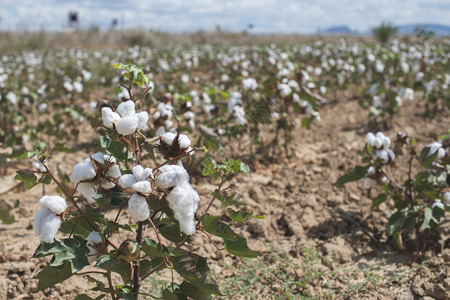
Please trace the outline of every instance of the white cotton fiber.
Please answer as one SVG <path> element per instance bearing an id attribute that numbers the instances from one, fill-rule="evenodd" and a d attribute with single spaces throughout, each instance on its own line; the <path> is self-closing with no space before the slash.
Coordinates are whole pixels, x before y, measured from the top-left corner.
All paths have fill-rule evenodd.
<path id="1" fill-rule="evenodd" d="M 149 117 L 148 113 L 144 111 L 137 113 L 136 116 L 138 119 L 138 123 L 137 128 L 140 130 L 144 130 L 142 129 L 146 128 Z"/>
<path id="2" fill-rule="evenodd" d="M 142 194 L 147 195 L 152 191 L 151 183 L 148 181 L 145 180 L 134 183 L 132 186 L 132 189 Z"/>
<path id="3" fill-rule="evenodd" d="M 146 168 L 144 169 L 141 165 L 137 165 L 133 167 L 132 172 L 137 182 L 138 181 L 142 181 L 146 179 L 150 176 L 152 175 L 152 169 L 150 168 Z"/>
<path id="4" fill-rule="evenodd" d="M 115 183 L 111 181 L 105 181 L 102 183 L 102 187 L 107 190 L 110 189 L 114 188 L 115 187 Z"/>
<path id="5" fill-rule="evenodd" d="M 191 141 L 187 135 L 181 134 L 179 136 L 179 143 L 180 147 L 185 149 L 189 147 L 191 145 Z"/>
<path id="6" fill-rule="evenodd" d="M 90 205 L 97 203 L 96 202 L 93 198 L 97 193 L 94 187 L 93 183 L 89 182 L 81 182 L 83 183 L 79 183 L 77 187 L 77 191 L 80 192 Z"/>
<path id="7" fill-rule="evenodd" d="M 430 149 L 428 155 L 429 156 L 433 155 L 437 150 L 438 153 L 436 159 L 437 160 L 445 156 L 445 150 L 440 142 L 435 142 L 427 146 L 431 148 Z"/>
<path id="8" fill-rule="evenodd" d="M 144 197 L 140 196 L 139 195 L 135 193 L 130 198 L 128 203 L 130 216 L 136 221 L 142 221 L 146 220 L 149 216 L 150 211 L 149 210 L 148 205 Z"/>
<path id="9" fill-rule="evenodd" d="M 118 182 L 121 187 L 125 189 L 127 188 L 131 188 L 133 184 L 137 182 L 134 175 L 130 174 L 125 174 L 121 176 Z"/>
<path id="10" fill-rule="evenodd" d="M 111 129 L 113 128 L 113 123 L 120 119 L 120 115 L 117 113 L 112 111 L 112 109 L 108 107 L 103 107 L 101 111 L 102 115 L 103 125 L 108 128 Z"/>
<path id="11" fill-rule="evenodd" d="M 87 237 L 86 239 L 89 243 L 98 244 L 102 243 L 102 238 L 99 233 L 100 232 L 95 231 L 92 231 Z"/>
<path id="12" fill-rule="evenodd" d="M 367 178 L 364 178 L 363 186 L 368 189 L 371 188 L 373 188 L 377 186 L 377 180 L 373 179 L 369 177 L 365 177 Z"/>
<path id="13" fill-rule="evenodd" d="M 47 208 L 56 214 L 59 214 L 63 212 L 67 209 L 67 205 L 65 199 L 57 195 L 53 195 L 55 196 L 44 196 L 39 200 L 39 204 L 43 207 Z"/>
<path id="14" fill-rule="evenodd" d="M 101 163 L 102 164 L 104 164 L 105 158 L 106 155 L 100 152 L 96 152 L 98 153 L 95 153 L 89 157 L 84 160 L 87 162 L 91 162 L 91 158 Z"/>
<path id="15" fill-rule="evenodd" d="M 110 167 L 107 173 L 107 175 L 113 178 L 119 178 L 121 176 L 121 172 L 119 167 L 118 165 L 114 165 Z"/>
<path id="16" fill-rule="evenodd" d="M 46 218 L 42 220 L 41 227 L 41 236 L 45 243 L 53 243 L 56 235 L 61 225 L 61 220 L 53 214 L 49 214 Z"/>
<path id="17" fill-rule="evenodd" d="M 72 173 L 70 177 L 71 181 L 75 183 L 86 180 L 94 178 L 96 175 L 95 169 L 94 168 L 90 161 L 84 161 L 82 162 L 77 164 L 74 168 Z"/>
<path id="18" fill-rule="evenodd" d="M 132 134 L 136 131 L 138 124 L 139 118 L 135 115 L 130 115 L 132 116 L 127 116 L 120 119 L 116 122 L 116 129 L 119 134 L 124 135 L 128 135 Z"/>
<path id="19" fill-rule="evenodd" d="M 389 155 L 387 151 L 383 149 L 384 150 L 378 150 L 376 154 L 376 158 L 377 157 L 384 163 L 388 163 L 389 159 Z"/>
<path id="20" fill-rule="evenodd" d="M 41 234 L 41 229 L 42 221 L 48 216 L 53 213 L 48 209 L 49 208 L 43 207 L 35 213 L 33 225 L 33 229 L 37 237 L 38 236 Z"/>
<path id="21" fill-rule="evenodd" d="M 171 132 L 167 132 L 163 134 L 161 138 L 164 142 L 170 145 L 172 145 L 173 142 L 176 136 L 176 134 Z"/>
<path id="22" fill-rule="evenodd" d="M 177 165 L 165 165 L 161 167 L 160 166 L 159 171 L 161 171 L 161 174 L 157 177 L 156 182 L 160 187 L 165 188 L 173 187 L 179 185 L 183 184 L 189 180 L 189 175 L 184 168 L 181 167 Z"/>
<path id="23" fill-rule="evenodd" d="M 391 141 L 390 138 L 385 136 L 382 140 L 383 147 L 385 150 L 389 149 L 390 145 L 391 145 Z"/>
<path id="24" fill-rule="evenodd" d="M 123 102 L 117 107 L 117 111 L 120 115 L 122 118 L 135 115 L 135 103 L 131 100 L 127 100 L 129 101 Z"/>
<path id="25" fill-rule="evenodd" d="M 192 218 L 185 218 L 180 221 L 179 219 L 181 233 L 182 232 L 188 235 L 192 235 L 195 233 L 196 229 Z"/>

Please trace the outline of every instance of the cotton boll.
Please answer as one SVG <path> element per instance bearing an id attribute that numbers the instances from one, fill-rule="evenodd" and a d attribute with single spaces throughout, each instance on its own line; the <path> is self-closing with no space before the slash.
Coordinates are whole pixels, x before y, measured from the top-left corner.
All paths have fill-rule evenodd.
<path id="1" fill-rule="evenodd" d="M 65 199 L 57 195 L 53 195 L 55 196 L 44 196 L 39 200 L 39 204 L 43 207 L 46 207 L 56 214 L 59 214 L 63 212 L 67 209 L 67 205 Z"/>
<path id="2" fill-rule="evenodd" d="M 443 197 L 444 201 L 445 204 L 450 206 L 450 192 L 445 192 L 442 197 Z"/>
<path id="3" fill-rule="evenodd" d="M 82 83 L 81 83 L 77 81 L 73 83 L 73 88 L 76 92 L 81 93 L 83 91 L 83 87 Z"/>
<path id="4" fill-rule="evenodd" d="M 47 207 L 43 207 L 35 213 L 33 225 L 33 229 L 35 233 L 36 236 L 39 236 L 41 233 L 41 225 L 43 220 L 52 213 Z"/>
<path id="5" fill-rule="evenodd" d="M 86 239 L 89 243 L 98 244 L 102 243 L 102 238 L 99 233 L 100 232 L 94 231 L 92 231 L 86 238 Z"/>
<path id="6" fill-rule="evenodd" d="M 123 102 L 117 107 L 117 111 L 120 115 L 122 118 L 135 115 L 135 103 L 131 100 L 127 100 L 129 101 Z"/>
<path id="7" fill-rule="evenodd" d="M 133 167 L 132 172 L 137 182 L 138 181 L 142 181 L 146 179 L 150 176 L 152 175 L 153 170 L 150 168 L 145 168 L 145 169 L 140 165 L 135 165 L 137 166 Z"/>
<path id="8" fill-rule="evenodd" d="M 436 142 L 429 145 L 427 146 L 431 148 L 430 149 L 428 155 L 429 156 L 433 155 L 437 151 L 438 153 L 436 159 L 437 160 L 445 156 L 445 150 L 446 149 L 442 148 L 442 144 L 438 142 Z"/>
<path id="9" fill-rule="evenodd" d="M 120 119 L 116 122 L 116 129 L 119 134 L 124 135 L 128 135 L 132 134 L 136 131 L 138 124 L 139 120 L 137 116 L 135 115 L 130 115 L 132 116 L 127 116 Z"/>
<path id="10" fill-rule="evenodd" d="M 138 119 L 138 123 L 137 128 L 140 130 L 142 130 L 146 128 L 149 117 L 148 113 L 144 111 L 137 113 L 136 116 Z"/>
<path id="11" fill-rule="evenodd" d="M 170 145 L 172 145 L 173 142 L 176 136 L 176 134 L 171 132 L 166 132 L 168 133 L 164 133 L 161 138 L 164 142 Z"/>
<path id="12" fill-rule="evenodd" d="M 189 175 L 184 168 L 181 167 L 176 165 L 165 165 L 161 167 L 160 166 L 159 171 L 162 173 L 157 177 L 156 182 L 160 187 L 164 188 L 168 188 L 183 184 L 189 180 Z"/>
<path id="13" fill-rule="evenodd" d="M 114 188 L 116 186 L 114 182 L 110 181 L 105 181 L 102 183 L 102 187 L 107 190 L 110 189 Z"/>
<path id="14" fill-rule="evenodd" d="M 70 177 L 71 181 L 77 183 L 81 181 L 88 180 L 93 178 L 97 175 L 96 174 L 94 167 L 91 163 L 90 161 L 83 161 L 85 162 L 78 163 L 74 168 L 72 173 Z"/>
<path id="15" fill-rule="evenodd" d="M 391 145 L 391 141 L 390 138 L 385 136 L 382 140 L 383 147 L 385 150 L 389 149 L 390 145 Z"/>
<path id="16" fill-rule="evenodd" d="M 162 126 L 158 127 L 155 131 L 155 135 L 157 136 L 160 136 L 164 134 L 166 132 L 164 126 Z"/>
<path id="17" fill-rule="evenodd" d="M 387 150 L 379 150 L 378 152 L 377 150 L 376 157 L 378 158 L 384 163 L 388 163 L 389 161 L 389 154 Z"/>
<path id="18" fill-rule="evenodd" d="M 394 154 L 393 150 L 389 149 L 387 150 L 386 150 L 388 154 L 390 161 L 394 161 L 395 159 L 395 152 Z"/>
<path id="19" fill-rule="evenodd" d="M 181 134 L 179 136 L 179 143 L 180 147 L 185 149 L 189 147 L 191 145 L 191 141 L 187 135 Z"/>
<path id="20" fill-rule="evenodd" d="M 93 159 L 101 163 L 102 164 L 104 164 L 105 160 L 105 156 L 107 158 L 111 157 L 100 152 L 98 152 L 85 159 L 85 161 L 91 163 L 91 159 Z M 115 157 L 113 161 L 115 162 Z"/>
<path id="21" fill-rule="evenodd" d="M 186 234 L 187 235 L 191 235 L 195 234 L 196 230 L 196 228 L 194 224 L 193 220 L 194 219 L 186 218 L 179 221 L 180 225 L 180 231 Z"/>
<path id="22" fill-rule="evenodd" d="M 119 167 L 118 165 L 114 165 L 110 167 L 107 173 L 107 175 L 113 178 L 119 178 L 121 176 L 121 172 Z"/>
<path id="23" fill-rule="evenodd" d="M 61 220 L 53 214 L 49 214 L 46 218 L 42 220 L 41 227 L 41 236 L 45 243 L 53 243 L 56 235 L 61 225 Z"/>
<path id="24" fill-rule="evenodd" d="M 445 209 L 444 205 L 441 201 L 440 199 L 435 199 L 435 202 L 433 203 L 431 208 L 433 209 L 433 208 L 437 206 L 438 207 L 442 209 L 443 210 Z"/>
<path id="25" fill-rule="evenodd" d="M 376 137 L 375 136 L 372 140 L 372 143 L 370 145 L 371 147 L 376 148 L 380 148 L 382 145 L 382 140 L 380 138 Z"/>
<path id="26" fill-rule="evenodd" d="M 367 133 L 366 138 L 366 143 L 370 146 L 372 145 L 372 141 L 375 137 L 375 136 L 372 132 L 368 132 L 370 133 Z"/>
<path id="27" fill-rule="evenodd" d="M 46 168 L 42 164 L 36 156 L 35 156 L 33 160 L 32 165 L 33 168 L 38 170 L 42 172 L 46 172 Z"/>
<path id="28" fill-rule="evenodd" d="M 137 182 L 137 181 L 134 176 L 135 175 L 129 174 L 125 174 L 120 177 L 118 182 L 121 187 L 125 189 L 127 188 L 131 188 L 133 184 Z"/>
<path id="29" fill-rule="evenodd" d="M 135 193 L 130 198 L 128 203 L 130 216 L 136 221 L 145 221 L 149 216 L 150 211 L 149 210 L 148 205 L 144 197 L 140 196 L 139 195 Z"/>
<path id="30" fill-rule="evenodd" d="M 145 181 L 140 181 L 135 183 L 132 185 L 132 189 L 135 190 L 135 191 L 145 195 L 149 195 L 152 190 L 151 184 L 149 181 L 143 180 Z"/>
<path id="31" fill-rule="evenodd" d="M 103 107 L 101 111 L 102 112 L 102 116 L 103 124 L 106 128 L 112 129 L 113 127 L 113 123 L 114 123 L 120 119 L 120 115 L 117 113 L 112 111 L 112 109 L 108 107 Z"/>
<path id="32" fill-rule="evenodd" d="M 87 201 L 88 203 L 92 205 L 96 203 L 96 202 L 93 197 L 97 194 L 97 193 L 94 187 L 93 183 L 89 182 L 80 182 L 77 187 L 77 191 L 80 192 Z"/>

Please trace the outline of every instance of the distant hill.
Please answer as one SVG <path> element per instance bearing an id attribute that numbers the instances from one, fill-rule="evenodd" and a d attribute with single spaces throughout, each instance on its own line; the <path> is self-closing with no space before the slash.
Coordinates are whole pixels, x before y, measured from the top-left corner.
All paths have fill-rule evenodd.
<path id="1" fill-rule="evenodd" d="M 436 36 L 450 36 L 450 26 L 443 25 L 437 24 L 408 24 L 404 25 L 398 25 L 398 34 L 403 35 L 411 35 L 415 34 L 415 29 L 418 27 L 424 28 L 425 30 L 434 32 Z M 372 31 L 370 30 L 359 33 L 355 30 L 351 30 L 348 26 L 344 25 L 339 25 L 341 26 L 336 26 L 328 28 L 320 32 L 321 34 L 330 35 L 353 35 L 351 34 L 359 35 L 357 34 L 364 35 L 371 35 Z"/>
<path id="2" fill-rule="evenodd" d="M 436 36 L 446 36 L 450 35 L 450 26 L 443 25 L 437 24 L 407 24 L 409 25 L 404 25 L 398 26 L 398 34 L 402 35 L 406 35 L 415 34 L 414 30 L 418 27 L 424 28 L 425 30 L 434 32 Z"/>
<path id="3" fill-rule="evenodd" d="M 345 25 L 340 25 L 342 26 L 337 26 L 328 28 L 321 32 L 322 33 L 328 35 L 326 34 L 333 35 L 344 35 L 353 34 L 357 33 L 349 28 L 349 27 Z"/>

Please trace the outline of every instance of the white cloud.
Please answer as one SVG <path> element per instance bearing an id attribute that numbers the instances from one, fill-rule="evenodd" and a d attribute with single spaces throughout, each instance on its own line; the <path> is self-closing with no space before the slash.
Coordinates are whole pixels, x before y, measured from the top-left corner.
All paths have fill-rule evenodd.
<path id="1" fill-rule="evenodd" d="M 449 26 L 450 2 L 442 0 L 339 0 L 319 0 L 315 1 L 299 0 L 231 0 L 227 1 L 215 0 L 170 0 L 164 1 L 120 0 L 2 0 L 2 9 L 0 13 L 0 29 L 13 30 L 19 28 L 33 30 L 44 28 L 50 30 L 57 30 L 67 27 L 67 16 L 69 11 L 78 11 L 82 27 L 96 25 L 106 30 L 111 22 L 116 17 L 124 28 L 138 27 L 180 32 L 203 30 L 214 30 L 218 24 L 225 30 L 238 31 L 245 30 L 250 23 L 254 25 L 253 32 L 313 33 L 317 30 L 339 25 L 347 25 L 351 28 L 363 31 L 378 25 L 383 21 L 391 21 L 395 24 L 422 23 L 439 23 Z"/>

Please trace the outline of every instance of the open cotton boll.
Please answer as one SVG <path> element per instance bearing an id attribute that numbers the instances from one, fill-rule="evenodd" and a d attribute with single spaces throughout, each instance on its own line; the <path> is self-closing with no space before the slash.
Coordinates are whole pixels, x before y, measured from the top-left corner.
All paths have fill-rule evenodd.
<path id="1" fill-rule="evenodd" d="M 35 156 L 33 160 L 32 165 L 33 168 L 38 170 L 42 172 L 46 172 L 46 168 L 44 166 L 39 160 L 36 156 Z"/>
<path id="2" fill-rule="evenodd" d="M 140 130 L 142 130 L 146 128 L 149 117 L 148 113 L 144 111 L 137 113 L 136 116 L 138 119 L 138 123 L 137 128 Z"/>
<path id="3" fill-rule="evenodd" d="M 180 231 L 186 234 L 187 235 L 191 235 L 195 234 L 196 230 L 196 228 L 195 226 L 192 218 L 185 218 L 181 220 L 179 220 L 180 226 Z"/>
<path id="4" fill-rule="evenodd" d="M 388 163 L 389 159 L 389 155 L 388 151 L 383 149 L 384 150 L 378 150 L 376 154 L 376 158 L 377 157 L 384 163 Z"/>
<path id="5" fill-rule="evenodd" d="M 57 195 L 53 195 L 55 196 L 44 196 L 39 200 L 39 204 L 43 207 L 46 207 L 56 214 L 59 214 L 63 212 L 67 209 L 67 205 L 65 199 Z"/>
<path id="6" fill-rule="evenodd" d="M 445 192 L 442 197 L 443 197 L 444 201 L 444 202 L 446 205 L 450 205 L 450 192 Z"/>
<path id="7" fill-rule="evenodd" d="M 189 175 L 185 169 L 184 168 L 177 165 L 165 165 L 161 167 L 160 166 L 159 171 L 162 173 L 157 177 L 156 182 L 160 187 L 164 188 L 168 188 L 183 184 L 189 180 Z"/>
<path id="8" fill-rule="evenodd" d="M 96 202 L 93 197 L 97 194 L 97 193 L 94 187 L 93 183 L 89 182 L 80 182 L 77 187 L 77 191 L 81 193 L 82 194 L 85 199 L 86 197 L 87 202 L 92 205 L 96 203 Z"/>
<path id="9" fill-rule="evenodd" d="M 391 141 L 390 138 L 385 136 L 382 140 L 383 147 L 385 150 L 389 149 L 390 145 L 391 145 Z"/>
<path id="10" fill-rule="evenodd" d="M 118 165 L 114 165 L 110 167 L 107 173 L 107 175 L 113 178 L 119 178 L 121 176 L 121 172 L 119 167 Z"/>
<path id="11" fill-rule="evenodd" d="M 368 132 L 366 136 L 366 143 L 370 146 L 372 144 L 372 140 L 376 137 L 375 136 L 372 132 Z"/>
<path id="12" fill-rule="evenodd" d="M 124 135 L 128 135 L 132 134 L 136 131 L 138 124 L 139 120 L 137 116 L 135 115 L 130 115 L 132 116 L 127 116 L 120 119 L 116 122 L 116 129 L 119 134 Z"/>
<path id="13" fill-rule="evenodd" d="M 443 211 L 445 208 L 445 207 L 443 203 L 442 203 L 440 199 L 435 199 L 435 202 L 433 203 L 431 208 L 433 209 L 433 208 L 437 206 L 438 207 L 442 209 Z"/>
<path id="14" fill-rule="evenodd" d="M 111 181 L 105 181 L 102 183 L 102 187 L 107 190 L 110 189 L 114 188 L 115 187 L 115 183 Z"/>
<path id="15" fill-rule="evenodd" d="M 170 145 L 172 145 L 173 142 L 176 136 L 176 134 L 171 132 L 167 132 L 165 133 L 161 136 L 161 139 L 166 143 Z"/>
<path id="16" fill-rule="evenodd" d="M 385 150 L 387 151 L 390 161 L 394 161 L 395 157 L 395 152 L 394 154 L 393 150 L 389 149 Z"/>
<path id="17" fill-rule="evenodd" d="M 89 243 L 98 244 L 102 243 L 102 238 L 99 233 L 100 232 L 94 231 L 92 231 L 86 238 L 86 239 Z"/>
<path id="18" fill-rule="evenodd" d="M 91 179 L 95 177 L 96 173 L 94 167 L 91 163 L 90 161 L 84 161 L 80 163 L 79 163 L 75 166 L 71 175 L 70 178 L 71 181 L 76 183 L 82 181 Z"/>
<path id="19" fill-rule="evenodd" d="M 41 227 L 42 221 L 49 215 L 53 213 L 46 207 L 43 207 L 35 213 L 33 225 L 33 229 L 34 231 L 36 236 L 39 236 L 41 233 Z"/>
<path id="20" fill-rule="evenodd" d="M 112 109 L 108 107 L 103 107 L 101 111 L 103 124 L 106 128 L 112 129 L 113 127 L 113 123 L 114 123 L 120 119 L 120 115 L 117 113 L 112 111 Z"/>
<path id="21" fill-rule="evenodd" d="M 132 189 L 142 194 L 147 195 L 152 191 L 151 183 L 148 181 L 145 180 L 134 183 L 132 186 Z"/>
<path id="22" fill-rule="evenodd" d="M 41 227 L 41 236 L 45 243 L 53 243 L 56 235 L 61 225 L 61 221 L 58 217 L 53 214 L 49 214 L 46 218 L 42 220 Z"/>
<path id="23" fill-rule="evenodd" d="M 431 148 L 430 149 L 428 155 L 429 157 L 437 152 L 438 152 L 436 159 L 438 160 L 439 159 L 445 156 L 445 149 L 443 148 L 441 143 L 437 142 L 430 144 L 427 146 Z"/>
<path id="24" fill-rule="evenodd" d="M 150 168 L 145 168 L 145 169 L 140 165 L 135 165 L 137 166 L 133 167 L 132 172 L 137 182 L 138 181 L 142 181 L 146 179 L 150 176 L 152 175 L 153 170 Z"/>
<path id="25" fill-rule="evenodd" d="M 142 221 L 146 220 L 149 216 L 150 211 L 149 210 L 148 205 L 144 197 L 141 196 L 135 193 L 130 198 L 128 203 L 130 216 L 136 221 Z"/>
<path id="26" fill-rule="evenodd" d="M 180 147 L 185 149 L 189 147 L 191 145 L 191 141 L 187 135 L 181 134 L 180 134 L 178 139 Z"/>
<path id="27" fill-rule="evenodd" d="M 122 118 L 130 116 L 134 116 L 136 114 L 135 111 L 135 103 L 131 100 L 127 100 L 129 101 L 123 102 L 117 107 L 117 111 L 120 115 Z"/>
<path id="28" fill-rule="evenodd" d="M 137 182 L 137 181 L 134 175 L 132 174 L 125 174 L 120 177 L 118 182 L 121 187 L 125 189 L 127 188 L 131 188 L 133 184 Z"/>

